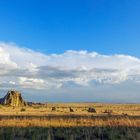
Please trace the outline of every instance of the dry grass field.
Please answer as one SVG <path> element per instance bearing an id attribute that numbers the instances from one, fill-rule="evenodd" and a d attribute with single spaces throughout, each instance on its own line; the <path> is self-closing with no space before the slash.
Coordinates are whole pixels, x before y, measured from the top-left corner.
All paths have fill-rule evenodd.
<path id="1" fill-rule="evenodd" d="M 22 107 L 18 107 L 0 106 L 0 139 L 38 139 L 65 140 L 79 140 L 83 139 L 90 140 L 94 139 L 103 140 L 121 140 L 119 139 L 126 140 L 140 140 L 140 104 L 120 104 L 86 103 L 49 103 L 45 105 L 37 105 Z M 90 107 L 90 112 L 89 110 Z"/>

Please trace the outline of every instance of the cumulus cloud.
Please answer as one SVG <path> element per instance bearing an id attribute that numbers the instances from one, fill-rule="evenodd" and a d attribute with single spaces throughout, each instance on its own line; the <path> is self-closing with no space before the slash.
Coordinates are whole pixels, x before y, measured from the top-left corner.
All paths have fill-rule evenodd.
<path id="1" fill-rule="evenodd" d="M 59 88 L 65 88 L 66 85 L 83 86 L 89 87 L 94 86 L 93 82 L 100 85 L 107 84 L 118 84 L 130 80 L 139 83 L 140 79 L 140 59 L 131 56 L 125 55 L 103 55 L 96 52 L 78 51 L 69 50 L 62 54 L 48 54 L 48 55 L 40 53 L 24 47 L 20 47 L 13 43 L 8 43 L 0 42 L 0 82 L 3 87 L 8 85 L 21 87 L 22 88 L 40 89 Z"/>
<path id="2" fill-rule="evenodd" d="M 42 88 L 42 87 L 44 84 L 45 83 L 43 79 L 31 78 L 23 77 L 19 77 L 19 85 L 25 88 L 27 88 L 34 87 L 38 89 Z"/>

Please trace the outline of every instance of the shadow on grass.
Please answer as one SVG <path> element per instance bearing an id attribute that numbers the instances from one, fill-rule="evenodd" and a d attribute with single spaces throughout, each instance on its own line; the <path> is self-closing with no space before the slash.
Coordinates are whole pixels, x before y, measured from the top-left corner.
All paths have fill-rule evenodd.
<path id="1" fill-rule="evenodd" d="M 43 127 L 27 127 L 23 128 L 19 127 L 1 127 L 0 130 L 0 140 L 140 140 L 140 127 L 98 127 L 56 127 L 51 128 Z"/>
<path id="2" fill-rule="evenodd" d="M 59 118 L 63 119 L 76 118 L 76 119 L 81 118 L 86 118 L 84 119 L 88 118 L 95 119 L 97 118 L 102 119 L 115 118 L 113 119 L 117 118 L 115 119 L 119 118 L 123 118 L 136 119 L 140 119 L 140 116 L 136 116 L 122 115 L 115 115 L 107 114 L 107 113 L 103 115 L 94 115 L 96 114 L 92 115 L 92 114 L 86 116 L 84 115 L 71 114 L 65 115 L 48 115 L 44 116 L 30 115 L 0 115 L 0 119 L 27 119 L 25 118 L 31 119 L 29 118 L 33 119 L 31 118 L 47 119 L 61 119 Z"/>

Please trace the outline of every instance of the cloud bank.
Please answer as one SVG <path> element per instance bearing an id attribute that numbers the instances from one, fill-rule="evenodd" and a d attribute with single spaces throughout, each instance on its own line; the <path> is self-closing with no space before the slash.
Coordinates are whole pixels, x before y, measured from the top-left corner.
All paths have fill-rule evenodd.
<path id="1" fill-rule="evenodd" d="M 39 52 L 34 51 L 30 49 L 18 46 L 13 43 L 8 43 L 0 42 L 0 85 L 1 89 L 7 89 L 11 88 L 24 89 L 25 91 L 32 90 L 33 92 L 36 90 L 43 91 L 47 91 L 51 92 L 51 90 L 61 91 L 65 91 L 65 96 L 67 96 L 66 89 L 90 89 L 91 93 L 93 88 L 95 90 L 101 88 L 105 86 L 109 86 L 111 90 L 109 91 L 113 92 L 112 87 L 116 87 L 116 86 L 131 82 L 139 86 L 140 80 L 140 59 L 138 58 L 127 55 L 117 55 L 119 54 L 111 55 L 106 55 L 100 54 L 96 52 L 89 52 L 84 50 L 78 51 L 71 50 L 67 51 L 62 54 L 43 54 Z M 122 92 L 127 89 L 122 88 Z M 114 88 L 115 93 L 117 89 Z"/>

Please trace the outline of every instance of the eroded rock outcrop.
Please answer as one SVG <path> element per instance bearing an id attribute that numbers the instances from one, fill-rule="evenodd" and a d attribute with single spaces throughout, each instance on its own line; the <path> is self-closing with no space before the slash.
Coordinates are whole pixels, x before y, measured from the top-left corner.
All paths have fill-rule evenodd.
<path id="1" fill-rule="evenodd" d="M 23 99 L 20 92 L 13 90 L 9 90 L 11 91 L 8 91 L 6 95 L 5 94 L 4 98 L 0 99 L 0 103 L 4 105 L 15 106 L 16 107 L 21 106 L 25 106 L 26 104 L 26 103 Z"/>

